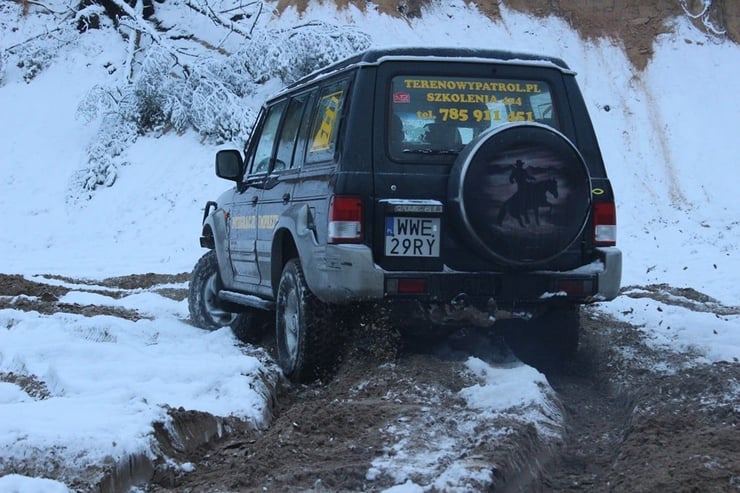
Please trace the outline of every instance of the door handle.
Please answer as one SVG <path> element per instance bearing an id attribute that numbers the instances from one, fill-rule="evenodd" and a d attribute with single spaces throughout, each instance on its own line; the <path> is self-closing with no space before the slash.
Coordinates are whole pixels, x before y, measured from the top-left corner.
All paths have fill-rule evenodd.
<path id="1" fill-rule="evenodd" d="M 252 205 L 256 205 L 258 201 L 258 196 L 256 195 L 254 196 L 253 196 L 251 201 Z"/>
<path id="2" fill-rule="evenodd" d="M 290 194 L 288 193 L 284 193 L 282 196 L 283 203 L 288 203 L 290 199 Z"/>

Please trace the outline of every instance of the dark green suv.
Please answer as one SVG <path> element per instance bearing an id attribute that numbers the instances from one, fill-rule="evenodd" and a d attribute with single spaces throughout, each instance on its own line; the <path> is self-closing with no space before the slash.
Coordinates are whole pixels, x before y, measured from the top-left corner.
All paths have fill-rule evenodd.
<path id="1" fill-rule="evenodd" d="M 229 324 L 244 341 L 258 341 L 267 326 L 275 325 L 278 361 L 287 377 L 304 382 L 320 376 L 334 360 L 346 326 L 333 319 L 343 306 L 358 310 L 382 310 L 401 332 L 415 338 L 433 337 L 465 326 L 503 328 L 515 339 L 540 347 L 558 359 L 572 355 L 578 343 L 579 305 L 614 299 L 620 287 L 622 254 L 616 247 L 615 201 L 592 125 L 573 71 L 560 59 L 519 53 L 458 49 L 412 48 L 368 51 L 309 75 L 266 101 L 245 151 L 223 150 L 216 155 L 216 174 L 236 184 L 206 207 L 200 244 L 208 250 L 192 271 L 189 309 L 194 324 L 210 330 Z"/>

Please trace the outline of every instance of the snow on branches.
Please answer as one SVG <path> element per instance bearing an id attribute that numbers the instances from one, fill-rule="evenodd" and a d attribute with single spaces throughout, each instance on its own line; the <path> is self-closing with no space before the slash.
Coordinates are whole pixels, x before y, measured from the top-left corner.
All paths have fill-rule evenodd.
<path id="1" fill-rule="evenodd" d="M 86 148 L 87 160 L 72 177 L 68 192 L 68 201 L 74 203 L 91 198 L 97 188 L 113 186 L 126 163 L 125 151 L 140 135 L 195 130 L 206 142 L 244 144 L 267 89 L 290 83 L 314 70 L 369 47 L 370 37 L 354 28 L 321 22 L 311 22 L 280 29 L 271 28 L 261 14 L 267 9 L 261 1 L 239 0 L 36 0 L 26 3 L 0 2 L 0 33 L 10 34 L 0 46 L 0 84 L 17 77 L 29 83 L 43 70 L 66 57 L 70 50 L 97 43 L 96 52 L 105 51 L 107 61 L 102 66 L 108 74 L 108 80 L 91 88 L 78 107 L 78 117 L 97 126 L 97 134 Z M 110 46 L 99 46 L 100 39 L 110 39 Z"/>
<path id="2" fill-rule="evenodd" d="M 219 10 L 204 0 L 190 0 L 176 7 L 203 15 L 214 26 L 222 31 L 222 40 L 234 34 L 241 39 L 232 52 L 198 38 L 198 34 L 167 25 L 153 16 L 144 18 L 140 0 L 132 7 L 120 0 L 107 0 L 118 6 L 123 14 L 117 21 L 117 29 L 127 41 L 126 59 L 119 60 L 118 79 L 109 84 L 94 87 L 79 105 L 78 115 L 90 122 L 99 121 L 99 133 L 87 149 L 88 161 L 73 179 L 70 191 L 71 201 L 88 198 L 96 188 L 113 185 L 124 161 L 121 154 L 141 135 L 194 130 L 206 141 L 217 143 L 230 142 L 243 145 L 246 141 L 267 83 L 272 81 L 287 84 L 319 68 L 368 47 L 370 43 L 369 36 L 352 28 L 319 22 L 310 22 L 284 29 L 257 27 L 257 16 L 262 10 L 262 3 L 240 4 L 240 14 L 236 15 L 221 2 Z M 248 27 L 235 27 L 239 19 L 249 19 Z"/>

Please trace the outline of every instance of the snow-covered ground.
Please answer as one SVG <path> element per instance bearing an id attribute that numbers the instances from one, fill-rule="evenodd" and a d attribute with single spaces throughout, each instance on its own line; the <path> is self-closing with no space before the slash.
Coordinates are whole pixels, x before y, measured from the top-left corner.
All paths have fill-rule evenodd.
<path id="1" fill-rule="evenodd" d="M 561 56 L 577 71 L 617 197 L 620 248 L 624 251 L 623 286 L 660 284 L 694 288 L 729 306 L 740 306 L 740 222 L 737 196 L 740 102 L 736 88 L 740 69 L 740 46 L 717 42 L 678 18 L 672 32 L 659 37 L 654 58 L 643 73 L 634 73 L 620 47 L 606 41 L 585 42 L 559 19 L 533 19 L 503 9 L 503 21 L 493 23 L 459 0 L 408 22 L 350 8 L 338 14 L 328 7 L 312 7 L 303 19 L 354 25 L 371 36 L 374 45 L 439 45 L 493 47 Z M 174 273 L 189 271 L 202 252 L 197 242 L 203 204 L 230 185 L 213 174 L 214 145 L 203 144 L 193 132 L 141 138 L 122 155 L 128 164 L 120 168 L 115 186 L 96 190 L 89 201 L 67 201 L 71 178 L 82 166 L 95 129 L 75 117 L 79 102 L 93 86 L 110 78 L 107 63 L 120 59 L 124 43 L 113 33 L 99 32 L 83 37 L 84 44 L 66 47 L 64 54 L 27 85 L 10 66 L 0 90 L 0 209 L 5 212 L 0 235 L 0 272 L 53 283 L 37 275 L 50 274 L 93 279 L 145 272 Z M 12 383 L 0 382 L 0 475 L 3 463 L 43 459 L 78 469 L 150 450 L 154 420 L 167 422 L 166 407 L 194 409 L 264 424 L 266 403 L 258 374 L 269 371 L 259 358 L 243 354 L 227 329 L 206 333 L 186 324 L 187 306 L 154 293 L 131 292 L 117 301 L 69 286 L 68 303 L 119 305 L 153 317 L 134 321 L 113 317 L 0 310 L 0 373 L 33 376 L 47 386 L 49 396 L 36 400 Z M 702 362 L 740 359 L 740 318 L 669 307 L 651 299 L 622 296 L 600 310 L 641 327 L 652 344 L 681 351 L 697 351 Z M 501 403 L 548 407 L 545 377 L 527 366 L 505 370 L 471 358 L 470 370 L 485 377 L 485 384 L 460 392 L 471 408 L 503 413 Z M 0 478 L 0 491 L 69 491 L 63 483 L 40 479 L 11 475 Z M 263 18 L 274 26 L 288 26 L 299 21 L 290 10 L 280 18 Z M 24 37 L 3 28 L 0 49 Z M 29 18 L 20 31 L 29 38 L 43 23 Z M 398 473 L 399 486 L 407 481 Z"/>

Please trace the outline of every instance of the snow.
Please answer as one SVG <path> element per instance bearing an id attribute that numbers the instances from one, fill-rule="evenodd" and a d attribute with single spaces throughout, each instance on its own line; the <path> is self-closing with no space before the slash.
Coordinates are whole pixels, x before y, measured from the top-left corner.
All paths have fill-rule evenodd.
<path id="1" fill-rule="evenodd" d="M 669 305 L 652 299 L 629 296 L 639 295 L 642 290 L 632 289 L 612 302 L 604 305 L 602 311 L 636 326 L 646 333 L 648 343 L 657 348 L 671 349 L 683 352 L 695 352 L 699 354 L 697 362 L 736 361 L 740 355 L 740 314 L 736 308 L 734 315 L 722 314 L 720 310 L 713 310 L 710 303 L 707 311 L 698 311 L 681 306 Z"/>
<path id="2" fill-rule="evenodd" d="M 122 459 L 130 455 L 150 453 L 153 421 L 168 423 L 167 408 L 197 409 L 219 416 L 235 416 L 258 425 L 264 422 L 267 411 L 266 390 L 259 380 L 264 365 L 258 358 L 243 354 L 228 329 L 206 333 L 181 321 L 186 315 L 186 307 L 182 301 L 174 312 L 170 300 L 162 301 L 156 319 L 125 320 L 117 317 L 100 315 L 92 317 L 63 313 L 48 315 L 7 309 L 0 311 L 0 326 L 7 328 L 0 333 L 0 371 L 20 375 L 34 375 L 45 384 L 49 396 L 35 401 L 5 385 L 0 389 L 4 416 L 11 416 L 0 428 L 0 447 L 4 459 L 21 458 L 25 460 L 44 457 L 48 450 L 61 450 L 68 457 L 67 465 L 80 468 Z M 157 306 L 149 296 L 134 295 L 124 304 L 135 307 L 137 298 L 148 309 Z M 98 301 L 84 294 L 78 301 Z"/>
<path id="3" fill-rule="evenodd" d="M 467 360 L 467 367 L 480 381 L 479 385 L 465 388 L 460 391 L 460 396 L 467 402 L 468 407 L 482 413 L 494 416 L 516 408 L 528 408 L 534 404 L 545 407 L 544 412 L 537 410 L 532 420 L 542 434 L 550 434 L 550 428 L 558 425 L 547 418 L 551 416 L 558 416 L 559 412 L 552 407 L 548 398 L 548 394 L 551 390 L 544 375 L 532 367 L 523 364 L 505 365 L 494 367 L 479 358 L 472 357 Z M 544 426 L 540 426 L 540 420 Z"/>
<path id="4" fill-rule="evenodd" d="M 494 24 L 459 0 L 427 10 L 423 18 L 405 21 L 350 7 L 338 13 L 327 5 L 313 5 L 300 22 L 316 19 L 357 26 L 371 35 L 376 46 L 421 45 L 477 46 L 547 54 L 565 59 L 578 74 L 617 197 L 619 229 L 618 245 L 624 252 L 623 286 L 635 286 L 612 302 L 599 305 L 601 312 L 638 326 L 653 346 L 696 355 L 696 362 L 735 361 L 740 357 L 740 316 L 737 308 L 717 316 L 712 307 L 740 305 L 737 283 L 740 275 L 737 195 L 740 105 L 736 89 L 740 66 L 740 46 L 718 43 L 679 18 L 672 32 L 661 36 L 645 73 L 634 73 L 620 47 L 608 41 L 583 41 L 564 21 L 552 18 L 533 19 L 501 7 L 503 20 Z M 124 45 L 118 37 L 99 32 L 86 37 L 27 85 L 14 67 L 7 67 L 4 85 L 0 85 L 0 208 L 5 212 L 0 235 L 0 272 L 21 274 L 38 282 L 61 283 L 38 275 L 50 274 L 93 279 L 136 273 L 177 273 L 189 271 L 202 253 L 198 239 L 203 204 L 230 186 L 212 172 L 216 146 L 201 142 L 194 133 L 142 137 L 123 153 L 125 160 L 113 187 L 96 190 L 89 201 L 67 201 L 71 177 L 82 165 L 96 128 L 76 118 L 77 106 L 90 88 L 111 78 L 104 65 L 123 58 Z M 132 292 L 118 300 L 105 295 L 107 287 L 95 286 L 95 295 L 66 282 L 71 290 L 59 302 L 102 305 L 137 311 L 146 318 L 131 320 L 102 315 L 44 314 L 7 309 L 0 310 L 0 372 L 31 376 L 46 385 L 43 398 L 33 398 L 14 383 L 0 382 L 0 464 L 49 456 L 73 469 L 114 461 L 131 454 L 152 454 L 153 421 L 168 421 L 167 409 L 180 407 L 244 419 L 258 426 L 266 424 L 266 393 L 259 375 L 273 372 L 259 355 L 245 353 L 227 329 L 208 333 L 188 325 L 186 302 L 176 302 L 151 292 Z M 471 357 L 466 366 L 481 382 L 460 392 L 470 409 L 494 415 L 516 408 L 534 409 L 527 419 L 545 426 L 558 415 L 551 407 L 551 394 L 544 375 L 525 365 L 499 367 Z M 703 312 L 638 296 L 651 284 L 693 288 L 716 299 Z M 61 482 L 12 474 L 0 477 L 0 490 L 19 493 L 71 491 Z M 17 33 L 4 28 L 0 45 L 13 45 L 46 21 L 30 15 Z M 442 488 L 466 483 L 463 471 L 453 465 L 437 481 Z M 398 485 L 389 491 L 427 491 L 410 480 L 408 470 L 395 470 Z M 296 13 L 290 9 L 280 18 L 265 16 L 263 21 L 280 28 L 299 22 Z M 391 464 L 375 464 L 367 474 L 393 473 Z M 407 462 L 418 469 L 433 456 Z M 177 20 L 185 26 L 192 18 Z"/>
<path id="5" fill-rule="evenodd" d="M 73 492 L 62 483 L 53 480 L 42 478 L 31 478 L 16 474 L 10 474 L 0 478 L 0 485 L 5 493 L 69 493 Z"/>

